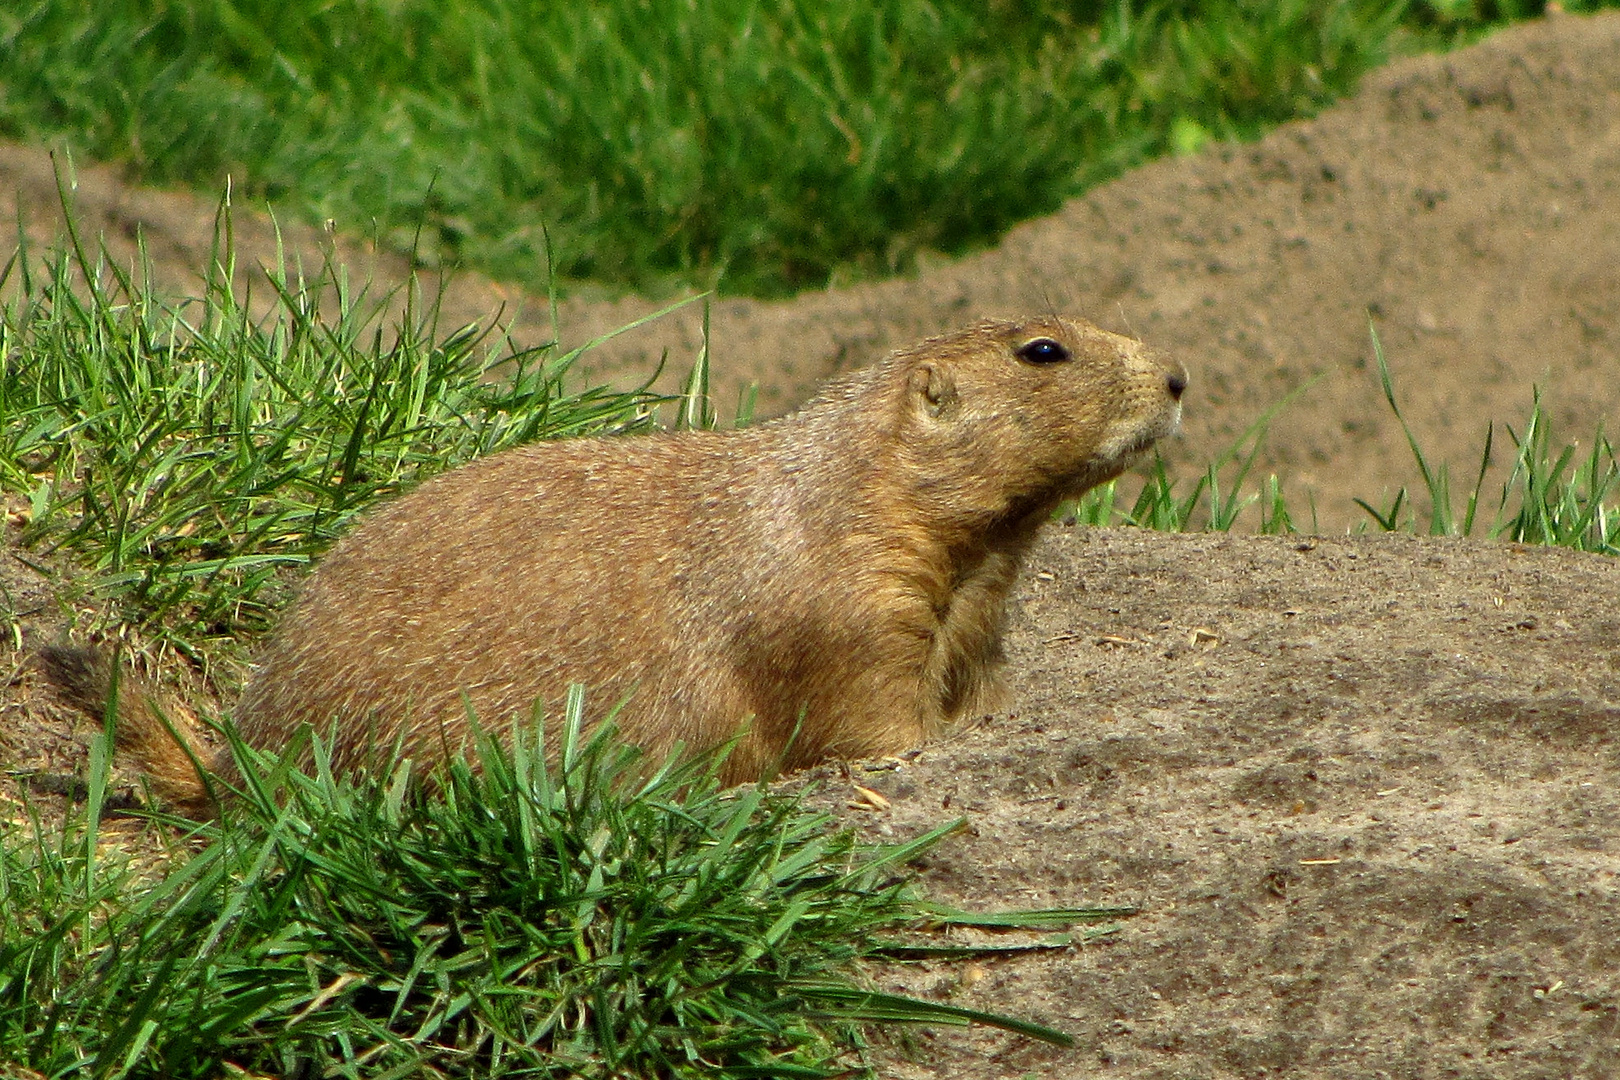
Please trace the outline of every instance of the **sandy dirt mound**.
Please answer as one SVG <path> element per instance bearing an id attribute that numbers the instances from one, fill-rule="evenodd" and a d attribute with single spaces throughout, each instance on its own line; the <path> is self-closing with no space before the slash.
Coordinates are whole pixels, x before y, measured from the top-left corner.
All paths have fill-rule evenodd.
<path id="1" fill-rule="evenodd" d="M 1609 1078 L 1620 1074 L 1620 562 L 1600 556 L 1389 536 L 1311 540 L 1058 529 L 1044 544 L 1026 581 L 1009 650 L 1019 686 L 1016 708 L 889 771 L 857 771 L 856 781 L 888 797 L 887 811 L 843 812 L 877 837 L 904 837 L 965 814 L 971 831 L 938 851 L 925 872 L 932 896 L 972 907 L 1134 904 L 1142 913 L 1105 942 L 1045 956 L 905 973 L 895 984 L 974 1008 L 1016 1008 L 1078 1036 L 1079 1049 L 1058 1052 L 1017 1037 L 943 1033 L 924 1041 L 923 1066 L 895 1063 L 892 1076 L 1212 1078 L 1216 1077 Z M 834 781 L 826 795 L 841 808 L 851 789 Z"/>
<path id="2" fill-rule="evenodd" d="M 1052 308 L 1081 315 L 1175 353 L 1192 371 L 1184 442 L 1173 455 L 1196 470 L 1227 446 L 1264 410 L 1315 376 L 1323 379 L 1275 423 L 1265 462 L 1297 496 L 1314 493 L 1325 529 L 1368 519 L 1351 503 L 1412 482 L 1416 471 L 1370 368 L 1369 315 L 1380 331 L 1409 415 L 1425 447 L 1463 473 L 1476 468 L 1487 422 L 1522 424 L 1539 383 L 1565 436 L 1588 440 L 1599 418 L 1620 415 L 1620 13 L 1521 25 L 1454 55 L 1408 59 L 1367 78 L 1359 94 L 1314 119 L 1285 126 L 1255 145 L 1219 146 L 1200 156 L 1151 164 L 1012 232 L 996 249 L 899 280 L 767 304 L 730 300 L 715 306 L 711 328 L 715 367 L 725 381 L 757 377 L 768 409 L 786 408 L 823 374 L 970 317 Z M 616 348 L 617 363 L 641 372 L 661 348 L 688 355 L 698 339 L 696 316 L 675 319 Z M 622 305 L 567 324 L 607 325 L 632 310 Z"/>

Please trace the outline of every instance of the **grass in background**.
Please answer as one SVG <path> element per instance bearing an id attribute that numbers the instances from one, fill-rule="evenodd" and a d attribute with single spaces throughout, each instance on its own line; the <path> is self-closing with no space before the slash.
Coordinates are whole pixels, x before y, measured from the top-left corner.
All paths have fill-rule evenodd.
<path id="1" fill-rule="evenodd" d="M 508 0 L 363 0 L 335 5 L 321 0 L 23 0 L 0 11 L 0 136 L 65 142 L 93 158 L 121 163 L 145 181 L 219 189 L 230 174 L 239 189 L 315 221 L 331 218 L 436 263 L 460 262 L 540 291 L 548 285 L 543 225 L 555 236 L 562 276 L 654 289 L 665 279 L 764 295 L 823 285 L 834 275 L 894 273 L 927 248 L 959 253 L 1156 154 L 1192 151 L 1210 138 L 1244 137 L 1328 103 L 1393 53 L 1451 42 L 1502 21 L 1541 13 L 1541 0 L 1129 0 L 857 3 L 852 0 L 605 0 L 597 3 L 524 5 Z M 1565 0 L 1570 11 L 1604 6 L 1611 0 Z"/>
<path id="2" fill-rule="evenodd" d="M 1584 456 L 1575 444 L 1557 445 L 1538 390 L 1534 392 L 1532 409 L 1521 433 L 1510 426 L 1506 429 L 1513 444 L 1512 465 L 1496 503 L 1487 535 L 1514 541 L 1620 555 L 1620 459 L 1600 426 Z M 1398 407 L 1392 378 L 1380 340 L 1373 329 L 1371 339 L 1382 391 L 1408 442 L 1429 500 L 1422 531 L 1435 536 L 1473 536 L 1486 476 L 1491 466 L 1495 424 L 1486 426 L 1479 470 L 1460 517 L 1456 512 L 1448 465 L 1431 465 Z M 1420 531 L 1419 515 L 1403 486 L 1383 512 L 1362 499 L 1355 500 L 1385 531 Z"/>
<path id="3" fill-rule="evenodd" d="M 1431 463 L 1398 407 L 1392 374 L 1375 329 L 1371 340 L 1381 390 L 1407 441 L 1429 502 L 1421 509 L 1402 486 L 1384 510 L 1361 498 L 1354 500 L 1382 530 L 1459 537 L 1473 536 L 1478 526 L 1491 538 L 1620 556 L 1620 457 L 1600 426 L 1584 454 L 1577 445 L 1556 442 L 1538 390 L 1522 432 L 1506 427 L 1513 446 L 1512 463 L 1492 507 L 1481 502 L 1497 442 L 1494 423 L 1485 428 L 1478 471 L 1459 515 L 1448 465 Z M 1309 382 L 1266 411 L 1185 490 L 1159 457 L 1127 509 L 1116 481 L 1093 489 L 1063 512 L 1068 519 L 1094 526 L 1124 524 L 1162 531 L 1231 531 L 1252 507 L 1256 531 L 1262 534 L 1290 534 L 1301 531 L 1275 474 L 1244 490 L 1272 419 L 1294 399 L 1310 390 Z M 1318 532 L 1313 502 L 1307 532 Z M 1479 515 L 1487 508 L 1491 523 Z"/>
<path id="4" fill-rule="evenodd" d="M 953 822 L 899 846 L 863 846 L 793 797 L 758 788 L 719 790 L 712 759 L 650 770 L 605 727 L 582 737 L 583 694 L 571 692 L 556 767 L 544 764 L 539 724 L 524 724 L 510 753 L 488 743 L 444 772 L 438 797 L 407 797 L 405 775 L 335 779 L 323 764 L 311 775 L 284 769 L 275 758 L 235 746 L 247 783 L 226 816 L 144 878 L 98 854 L 94 815 L 0 850 L 0 1058 L 45 1075 L 204 1077 L 215 1076 L 831 1077 L 862 1073 L 863 1024 L 990 1024 L 1065 1046 L 1069 1037 L 1034 1023 L 874 990 L 861 972 L 866 963 L 915 957 L 978 957 L 1065 946 L 1108 929 L 977 947 L 938 942 L 932 932 L 954 926 L 1051 930 L 1130 915 L 1124 908 L 969 914 L 927 904 L 911 887 L 905 866 L 961 824 Z"/>

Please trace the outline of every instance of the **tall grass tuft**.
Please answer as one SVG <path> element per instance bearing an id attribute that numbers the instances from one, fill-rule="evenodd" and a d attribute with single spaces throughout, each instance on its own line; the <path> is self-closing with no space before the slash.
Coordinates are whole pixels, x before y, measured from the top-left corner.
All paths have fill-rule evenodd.
<path id="1" fill-rule="evenodd" d="M 1076 522 L 1096 526 L 1122 524 L 1160 531 L 1232 531 L 1245 510 L 1257 506 L 1257 528 L 1263 534 L 1288 534 L 1296 531 L 1278 476 L 1269 475 L 1255 492 L 1244 490 L 1274 419 L 1295 400 L 1307 393 L 1319 379 L 1311 379 L 1266 409 L 1230 446 L 1209 463 L 1188 492 L 1177 493 L 1178 481 L 1172 477 L 1163 458 L 1157 453 L 1129 510 L 1120 505 L 1117 480 L 1100 486 L 1084 494 L 1065 515 Z"/>
<path id="2" fill-rule="evenodd" d="M 1537 388 L 1522 435 L 1510 425 L 1507 430 L 1514 447 L 1513 464 L 1502 486 L 1487 535 L 1521 542 L 1566 547 L 1613 555 L 1620 554 L 1620 487 L 1620 459 L 1600 426 L 1584 456 L 1573 443 L 1557 447 Z M 1407 441 L 1428 496 L 1427 521 L 1420 525 L 1419 512 L 1403 486 L 1383 511 L 1359 497 L 1356 501 L 1384 531 L 1421 529 L 1433 536 L 1473 536 L 1495 440 L 1495 424 L 1487 424 L 1479 467 L 1460 516 L 1456 509 L 1446 464 L 1431 465 L 1399 407 L 1388 362 L 1375 329 L 1369 331 L 1382 392 Z"/>
<path id="3" fill-rule="evenodd" d="M 264 282 L 271 295 L 258 316 L 251 296 L 234 293 L 228 211 L 222 211 L 217 246 L 201 297 L 170 304 L 148 286 L 147 266 L 119 267 L 72 235 L 70 244 L 36 259 L 20 249 L 0 272 L 0 290 L 11 290 L 0 317 L 0 485 L 27 500 L 27 541 L 37 552 L 68 552 L 89 572 L 83 583 L 94 598 L 116 600 L 118 616 L 190 650 L 202 638 L 260 627 L 277 596 L 278 573 L 304 564 L 371 502 L 447 467 L 527 440 L 643 428 L 655 397 L 645 392 L 564 389 L 564 378 L 583 348 L 564 352 L 554 342 L 521 349 L 490 328 L 441 326 L 437 307 L 414 280 L 403 297 L 374 294 L 328 262 L 314 269 L 273 266 Z"/>
<path id="4" fill-rule="evenodd" d="M 277 757 L 234 746 L 247 780 L 220 823 L 197 830 L 197 849 L 143 884 L 112 865 L 90 872 L 83 826 L 59 846 L 42 835 L 4 848 L 0 932 L 0 1057 L 47 1075 L 204 1077 L 240 1071 L 255 1075 L 551 1077 L 830 1077 L 860 1066 L 861 1026 L 870 1023 L 991 1024 L 1064 1045 L 1069 1037 L 1038 1024 L 875 990 L 861 967 L 886 956 L 996 953 L 954 943 L 930 951 L 926 930 L 957 923 L 1042 929 L 1129 915 L 1118 909 L 968 915 L 924 903 L 909 883 L 905 865 L 956 827 L 950 823 L 900 846 L 865 847 L 790 796 L 761 787 L 720 791 L 711 759 L 654 766 L 614 741 L 610 725 L 582 734 L 583 694 L 574 689 L 548 765 L 539 722 L 517 725 L 509 752 L 487 738 L 440 773 L 435 797 L 410 792 L 408 762 L 379 776 L 334 778 L 317 737 L 313 772 L 290 770 Z M 1067 934 L 1032 947 L 1063 947 Z"/>

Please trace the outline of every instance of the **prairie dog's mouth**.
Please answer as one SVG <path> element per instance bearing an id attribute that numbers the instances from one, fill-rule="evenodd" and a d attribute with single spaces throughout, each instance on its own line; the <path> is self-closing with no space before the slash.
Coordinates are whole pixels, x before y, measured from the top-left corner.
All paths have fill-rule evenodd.
<path id="1" fill-rule="evenodd" d="M 1097 458 L 1103 461 L 1117 462 L 1127 466 L 1143 455 L 1161 439 L 1173 436 L 1180 431 L 1181 407 L 1179 402 L 1174 402 L 1144 425 L 1115 434 L 1099 447 Z"/>

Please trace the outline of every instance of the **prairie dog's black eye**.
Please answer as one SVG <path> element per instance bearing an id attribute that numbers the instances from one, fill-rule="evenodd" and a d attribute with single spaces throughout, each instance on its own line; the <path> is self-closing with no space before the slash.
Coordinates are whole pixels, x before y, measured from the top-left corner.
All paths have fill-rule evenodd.
<path id="1" fill-rule="evenodd" d="M 1024 361 L 1035 364 L 1050 364 L 1071 360 L 1072 356 L 1069 350 L 1059 342 L 1048 338 L 1037 338 L 1022 345 L 1016 351 L 1016 355 Z"/>

